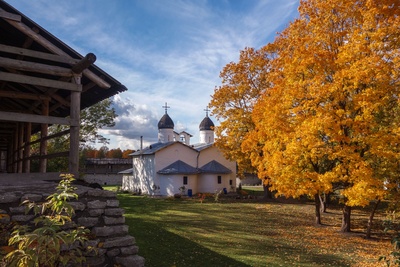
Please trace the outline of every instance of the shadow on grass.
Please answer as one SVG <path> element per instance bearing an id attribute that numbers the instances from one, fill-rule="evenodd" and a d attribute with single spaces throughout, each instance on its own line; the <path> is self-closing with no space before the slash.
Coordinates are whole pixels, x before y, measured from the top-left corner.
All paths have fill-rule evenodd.
<path id="1" fill-rule="evenodd" d="M 178 266 L 229 266 L 246 267 L 251 266 L 246 264 L 212 251 L 196 243 L 164 229 L 155 223 L 144 222 L 133 218 L 127 218 L 126 222 L 133 231 L 132 235 L 136 238 L 139 249 L 139 255 L 144 257 L 146 261 L 146 267 L 159 266 Z"/>
<path id="2" fill-rule="evenodd" d="M 136 197 L 122 194 L 118 197 L 120 201 L 120 206 L 125 209 L 126 224 L 130 227 L 129 231 L 136 239 L 139 250 L 139 255 L 145 258 L 147 267 L 156 266 L 240 266 L 301 266 L 305 267 L 328 266 L 350 266 L 348 262 L 339 255 L 327 254 L 320 254 L 315 250 L 308 250 L 303 246 L 298 244 L 299 240 L 288 240 L 279 234 L 298 229 L 307 224 L 307 217 L 303 215 L 294 219 L 291 212 L 277 214 L 276 209 L 281 210 L 285 208 L 284 204 L 270 203 L 274 206 L 269 209 L 257 209 L 254 203 L 200 203 L 192 201 L 156 198 Z M 301 240 L 298 235 L 306 234 L 301 232 L 290 234 Z"/>

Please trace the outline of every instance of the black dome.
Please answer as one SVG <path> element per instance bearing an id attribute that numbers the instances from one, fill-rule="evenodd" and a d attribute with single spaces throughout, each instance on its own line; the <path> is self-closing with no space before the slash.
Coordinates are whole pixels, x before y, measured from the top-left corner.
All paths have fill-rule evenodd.
<path id="1" fill-rule="evenodd" d="M 214 126 L 214 124 L 211 119 L 207 116 L 202 120 L 202 121 L 199 126 L 199 129 L 202 130 L 213 130 Z"/>
<path id="2" fill-rule="evenodd" d="M 172 129 L 174 128 L 174 124 L 172 120 L 169 116 L 168 114 L 164 114 L 163 116 L 158 123 L 158 129 Z"/>

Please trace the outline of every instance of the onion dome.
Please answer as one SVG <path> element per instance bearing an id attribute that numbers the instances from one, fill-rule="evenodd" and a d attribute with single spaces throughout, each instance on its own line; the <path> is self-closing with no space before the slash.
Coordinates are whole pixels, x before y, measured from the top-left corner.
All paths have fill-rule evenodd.
<path id="1" fill-rule="evenodd" d="M 168 114 L 166 113 L 165 113 L 158 123 L 158 129 L 174 129 L 174 124 L 172 120 Z"/>
<path id="2" fill-rule="evenodd" d="M 167 104 L 166 102 L 164 107 L 163 105 L 163 108 L 165 108 L 165 113 L 158 123 L 158 129 L 174 129 L 174 124 L 172 120 L 167 113 L 167 109 L 170 108 Z"/>
<path id="3" fill-rule="evenodd" d="M 205 130 L 213 130 L 214 128 L 214 124 L 211 119 L 207 116 L 201 121 L 201 122 L 199 126 L 200 131 Z"/>

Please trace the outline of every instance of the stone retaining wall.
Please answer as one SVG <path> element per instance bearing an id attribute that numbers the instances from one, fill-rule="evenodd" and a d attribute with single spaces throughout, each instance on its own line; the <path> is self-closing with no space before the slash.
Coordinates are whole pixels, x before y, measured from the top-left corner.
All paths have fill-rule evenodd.
<path id="1" fill-rule="evenodd" d="M 119 207 L 119 202 L 114 192 L 81 186 L 77 186 L 78 199 L 70 202 L 75 210 L 74 222 L 91 230 L 93 237 L 87 244 L 96 247 L 98 251 L 96 255 L 86 255 L 87 260 L 86 265 L 93 267 L 113 266 L 130 267 L 140 267 L 144 266 L 144 258 L 138 255 L 138 247 L 135 242 L 135 238 L 129 235 L 128 231 L 128 227 L 125 223 L 124 210 Z M 34 215 L 29 214 L 25 214 L 25 206 L 20 206 L 21 202 L 26 199 L 37 202 L 44 201 L 46 197 L 55 192 L 56 183 L 41 181 L 31 185 L 5 186 L 0 186 L 0 224 L 7 224 L 14 222 L 25 224 L 33 220 Z"/>
<path id="2" fill-rule="evenodd" d="M 97 183 L 101 185 L 101 186 L 106 185 L 117 185 L 121 186 L 122 184 L 122 174 L 84 174 L 83 178 L 86 182 L 91 183 Z"/>

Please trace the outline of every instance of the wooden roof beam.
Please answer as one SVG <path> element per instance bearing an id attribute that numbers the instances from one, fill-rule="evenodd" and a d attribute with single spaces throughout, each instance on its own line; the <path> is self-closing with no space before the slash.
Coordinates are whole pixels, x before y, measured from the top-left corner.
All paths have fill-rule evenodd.
<path id="1" fill-rule="evenodd" d="M 74 59 L 70 57 L 63 56 L 47 53 L 31 50 L 17 47 L 0 44 L 0 51 L 3 52 L 24 56 L 27 56 L 55 62 L 71 64 L 71 65 L 75 64 L 80 61 L 78 60 L 80 59 Z"/>
<path id="2" fill-rule="evenodd" d="M 0 8 L 0 17 L 2 18 L 11 20 L 19 22 L 21 21 L 21 16 L 16 14 L 10 13 Z"/>
<path id="3" fill-rule="evenodd" d="M 96 61 L 96 56 L 92 53 L 88 53 L 85 57 L 76 64 L 73 66 L 71 70 L 76 74 L 80 74 L 81 73 Z"/>
<path id="4" fill-rule="evenodd" d="M 28 122 L 44 124 L 56 124 L 67 125 L 71 125 L 72 121 L 68 118 L 66 118 L 50 116 L 37 115 L 24 113 L 6 112 L 0 111 L 0 120 L 6 121 L 19 122 Z"/>
<path id="5" fill-rule="evenodd" d="M 0 97 L 16 98 L 21 99 L 40 100 L 51 100 L 51 97 L 45 95 L 41 95 L 29 93 L 25 93 L 13 91 L 0 91 Z"/>
<path id="6" fill-rule="evenodd" d="M 67 90 L 74 91 L 78 91 L 78 92 L 82 91 L 82 85 L 78 84 L 52 80 L 43 78 L 39 78 L 31 76 L 11 73 L 1 72 L 0 70 L 0 80 L 12 82 L 28 84 L 32 85 L 36 85 L 53 88 L 57 88 Z"/>
<path id="7" fill-rule="evenodd" d="M 36 33 L 26 25 L 21 22 L 13 20 L 8 18 L 4 18 L 7 22 L 40 44 L 50 51 L 56 54 L 64 56 L 70 57 L 68 54 L 50 42 L 42 36 L 41 35 Z M 111 87 L 111 85 L 89 70 L 87 69 L 83 70 L 84 75 L 95 83 L 102 88 L 107 89 Z"/>
<path id="8" fill-rule="evenodd" d="M 32 72 L 39 73 L 48 74 L 56 76 L 59 76 L 70 77 L 74 75 L 70 69 L 61 67 L 38 63 L 30 62 L 28 61 L 16 60 L 8 58 L 0 57 L 0 67 L 9 68 L 19 70 Z"/>

